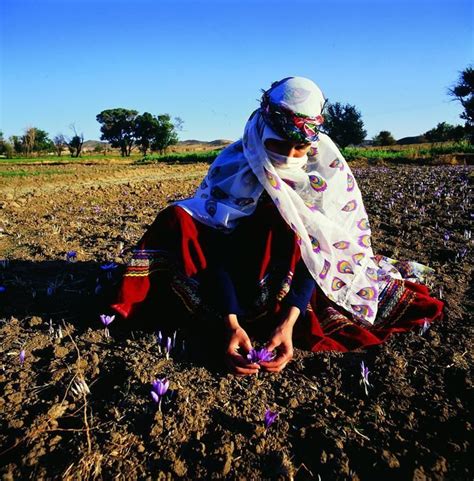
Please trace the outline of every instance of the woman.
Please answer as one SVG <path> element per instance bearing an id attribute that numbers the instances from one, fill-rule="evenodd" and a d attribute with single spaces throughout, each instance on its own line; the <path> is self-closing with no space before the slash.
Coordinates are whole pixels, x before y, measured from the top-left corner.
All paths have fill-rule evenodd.
<path id="1" fill-rule="evenodd" d="M 428 288 L 418 282 L 430 269 L 417 263 L 396 261 L 373 253 L 370 242 L 371 235 L 369 222 L 358 185 L 346 161 L 328 136 L 319 132 L 325 100 L 321 90 L 308 78 L 290 77 L 274 83 L 263 94 L 260 107 L 249 117 L 242 139 L 228 146 L 215 160 L 193 197 L 175 203 L 162 211 L 141 241 L 127 269 L 114 309 L 125 317 L 156 312 L 158 304 L 177 298 L 195 317 L 221 319 L 227 329 L 226 362 L 232 372 L 239 374 L 254 374 L 260 369 L 276 372 L 284 368 L 292 357 L 294 340 L 305 349 L 346 351 L 381 343 L 393 332 L 400 332 L 442 318 L 443 303 L 429 296 Z M 250 364 L 246 355 L 252 348 L 248 329 L 267 331 L 267 349 L 279 353 L 274 360 Z M 164 294 L 171 287 L 172 297 Z"/>

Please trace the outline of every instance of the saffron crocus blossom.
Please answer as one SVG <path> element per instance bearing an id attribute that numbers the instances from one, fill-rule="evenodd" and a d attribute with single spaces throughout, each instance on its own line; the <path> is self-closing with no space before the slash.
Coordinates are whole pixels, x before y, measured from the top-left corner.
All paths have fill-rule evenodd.
<path id="1" fill-rule="evenodd" d="M 273 352 L 269 351 L 265 348 L 259 349 L 261 350 L 251 349 L 250 351 L 247 355 L 247 359 L 250 363 L 254 363 L 267 362 L 272 360 L 275 358 L 275 354 Z"/>
<path id="2" fill-rule="evenodd" d="M 118 267 L 118 264 L 117 264 L 113 262 L 110 263 L 104 264 L 100 266 L 101 269 L 106 272 L 106 276 L 108 280 L 112 279 L 112 271 Z"/>
<path id="3" fill-rule="evenodd" d="M 166 378 L 162 378 L 164 379 L 157 379 L 153 381 L 152 385 L 154 392 L 160 396 L 163 396 L 168 391 L 169 385 L 169 380 L 166 380 Z"/>
<path id="4" fill-rule="evenodd" d="M 66 254 L 66 261 L 69 262 L 73 262 L 77 261 L 77 252 L 75 251 L 68 251 Z"/>
<path id="5" fill-rule="evenodd" d="M 161 405 L 162 399 L 168 390 L 169 386 L 169 380 L 164 379 L 156 379 L 152 384 L 152 390 L 150 393 L 154 402 L 158 404 L 158 409 L 161 410 Z"/>
<path id="6" fill-rule="evenodd" d="M 115 315 L 110 316 L 103 314 L 100 316 L 101 321 L 105 327 L 104 330 L 105 337 L 109 337 L 109 334 L 108 325 L 114 321 L 115 317 Z"/>
<path id="7" fill-rule="evenodd" d="M 23 348 L 20 352 L 19 357 L 20 365 L 23 365 L 25 360 L 26 353 L 24 349 Z"/>
<path id="8" fill-rule="evenodd" d="M 103 314 L 99 316 L 103 324 L 107 327 L 110 323 L 114 321 L 115 317 L 115 315 L 110 316 Z"/>
<path id="9" fill-rule="evenodd" d="M 167 337 L 167 341 L 165 351 L 166 359 L 169 359 L 169 355 L 172 347 L 172 341 L 171 337 Z"/>
<path id="10" fill-rule="evenodd" d="M 368 396 L 368 387 L 372 387 L 371 386 L 368 380 L 368 376 L 370 372 L 368 368 L 367 366 L 366 368 L 364 361 L 362 361 L 361 364 L 361 379 L 360 383 L 364 385 L 364 389 L 367 396 Z"/>
<path id="11" fill-rule="evenodd" d="M 430 327 L 430 323 L 425 320 L 420 330 L 420 335 L 424 335 L 429 328 Z"/>
<path id="12" fill-rule="evenodd" d="M 278 412 L 273 412 L 269 409 L 267 409 L 267 410 L 264 417 L 264 423 L 266 428 L 268 429 L 274 422 L 278 416 Z"/>

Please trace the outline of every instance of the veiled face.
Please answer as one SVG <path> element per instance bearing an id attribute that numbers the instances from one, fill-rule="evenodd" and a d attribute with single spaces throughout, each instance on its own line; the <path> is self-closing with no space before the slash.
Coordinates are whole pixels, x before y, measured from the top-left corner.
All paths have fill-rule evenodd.
<path id="1" fill-rule="evenodd" d="M 291 141 L 281 140 L 269 138 L 265 140 L 265 148 L 283 156 L 299 158 L 307 154 L 311 146 L 311 143 L 296 143 Z"/>

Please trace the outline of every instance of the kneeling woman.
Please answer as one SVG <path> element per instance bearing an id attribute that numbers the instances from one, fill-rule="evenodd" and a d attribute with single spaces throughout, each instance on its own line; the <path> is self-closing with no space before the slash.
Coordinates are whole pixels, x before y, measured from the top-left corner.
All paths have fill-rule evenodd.
<path id="1" fill-rule="evenodd" d="M 217 157 L 192 198 L 176 202 L 159 213 L 154 223 L 142 238 L 126 271 L 113 309 L 124 317 L 149 316 L 150 321 L 159 326 L 166 302 L 177 302 L 198 319 L 211 319 L 227 327 L 225 360 L 230 370 L 237 374 L 255 374 L 260 368 L 276 372 L 282 370 L 292 357 L 294 342 L 304 349 L 348 351 L 381 343 L 393 334 L 442 318 L 443 303 L 429 296 L 429 291 L 420 281 L 429 268 L 413 262 L 399 262 L 372 252 L 369 221 L 357 183 L 347 163 L 336 146 L 327 135 L 319 132 L 325 100 L 321 90 L 308 78 L 290 77 L 274 83 L 263 95 L 260 106 L 249 118 L 242 139 L 230 145 Z M 247 353 L 253 348 L 248 334 L 252 331 L 266 333 L 267 349 L 274 352 L 275 358 L 266 362 L 248 363 Z"/>

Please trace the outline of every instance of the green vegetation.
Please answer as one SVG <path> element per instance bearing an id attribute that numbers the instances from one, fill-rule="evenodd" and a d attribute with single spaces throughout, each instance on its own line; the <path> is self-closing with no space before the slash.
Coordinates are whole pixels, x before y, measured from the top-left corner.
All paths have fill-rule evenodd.
<path id="1" fill-rule="evenodd" d="M 384 149 L 380 148 L 370 148 L 348 147 L 341 150 L 341 152 L 347 161 L 359 159 L 371 160 L 376 159 L 388 160 L 405 159 L 424 159 L 428 162 L 433 159 L 441 155 L 474 153 L 474 145 L 464 141 L 465 142 L 437 144 L 428 144 L 410 145 L 409 147 L 399 146 Z"/>
<path id="2" fill-rule="evenodd" d="M 23 177 L 45 175 L 54 175 L 69 174 L 72 172 L 67 170 L 59 169 L 37 170 L 27 170 L 21 169 L 19 170 L 10 170 L 6 171 L 4 170 L 0 170 L 0 177 Z"/>
<path id="3" fill-rule="evenodd" d="M 214 150 L 210 151 L 189 153 L 161 155 L 147 155 L 136 161 L 138 163 L 152 163 L 156 162 L 177 163 L 212 162 L 222 150 Z"/>

